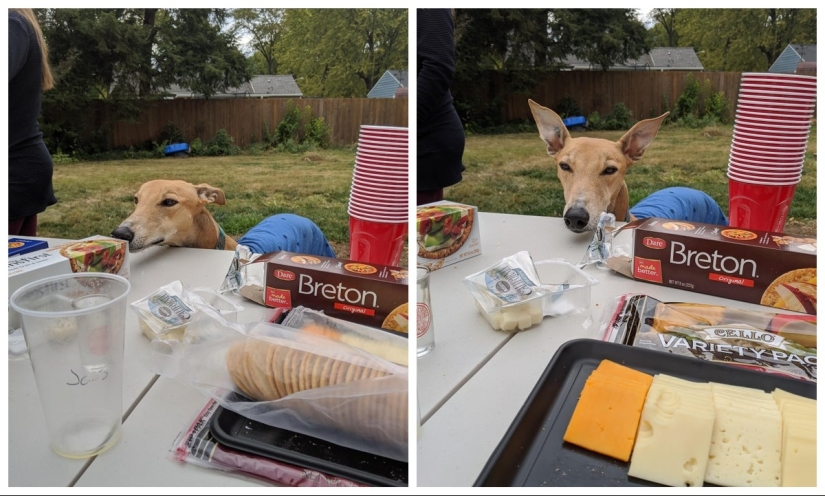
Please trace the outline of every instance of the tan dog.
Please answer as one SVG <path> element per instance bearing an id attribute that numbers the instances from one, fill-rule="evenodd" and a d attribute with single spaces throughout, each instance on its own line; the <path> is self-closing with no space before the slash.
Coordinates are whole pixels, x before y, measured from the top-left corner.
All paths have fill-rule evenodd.
<path id="1" fill-rule="evenodd" d="M 565 204 L 563 216 L 568 229 L 578 233 L 591 231 L 595 229 L 602 212 L 614 213 L 617 221 L 623 222 L 628 219 L 629 201 L 628 189 L 624 179 L 628 168 L 642 158 L 643 153 L 656 136 L 662 122 L 669 112 L 658 117 L 641 121 L 636 124 L 616 142 L 600 138 L 581 137 L 572 138 L 561 118 L 553 111 L 536 103 L 532 99 L 528 101 L 541 137 L 546 144 L 548 154 L 555 157 L 558 175 L 564 191 Z"/>
<path id="2" fill-rule="evenodd" d="M 134 198 L 136 210 L 111 233 L 113 237 L 128 241 L 130 252 L 138 252 L 148 247 L 158 245 L 215 249 L 235 250 L 237 242 L 225 234 L 205 206 L 210 203 L 221 205 L 226 204 L 224 192 L 207 184 L 196 185 L 180 180 L 153 180 L 142 184 Z"/>

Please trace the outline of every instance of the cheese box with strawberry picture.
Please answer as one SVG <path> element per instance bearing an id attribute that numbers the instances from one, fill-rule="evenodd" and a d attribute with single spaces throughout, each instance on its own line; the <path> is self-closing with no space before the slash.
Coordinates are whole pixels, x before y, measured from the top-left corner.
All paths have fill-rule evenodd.
<path id="1" fill-rule="evenodd" d="M 477 207 L 444 200 L 418 206 L 416 216 L 417 248 L 417 264 L 427 266 L 430 270 L 435 270 L 481 254 L 480 232 Z"/>

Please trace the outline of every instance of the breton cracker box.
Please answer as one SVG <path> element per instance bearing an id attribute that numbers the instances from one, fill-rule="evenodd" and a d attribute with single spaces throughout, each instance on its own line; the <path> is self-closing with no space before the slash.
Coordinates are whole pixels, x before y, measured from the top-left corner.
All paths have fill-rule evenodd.
<path id="1" fill-rule="evenodd" d="M 97 235 L 30 253 L 9 257 L 8 264 L 9 297 L 19 288 L 31 282 L 54 276 L 79 272 L 108 272 L 129 278 L 129 255 L 128 242 L 121 240 Z M 20 328 L 19 315 L 9 307 L 9 330 Z"/>
<path id="2" fill-rule="evenodd" d="M 631 222 L 620 230 L 630 229 L 633 237 L 633 255 L 627 272 L 617 269 L 635 279 L 771 307 L 816 315 L 816 239 L 771 232 L 744 229 L 693 222 L 673 221 L 657 217 Z M 616 269 L 612 258 L 607 265 Z"/>
<path id="3" fill-rule="evenodd" d="M 416 220 L 417 246 L 418 251 L 417 260 L 418 265 L 426 266 L 431 270 L 435 270 L 481 254 L 480 232 L 477 207 L 444 200 L 437 202 L 417 206 Z"/>
<path id="4" fill-rule="evenodd" d="M 402 268 L 313 255 L 298 254 L 286 251 L 280 251 L 262 255 L 251 263 L 265 263 L 263 302 L 268 307 L 287 309 L 302 306 L 321 312 L 329 316 L 390 331 L 406 337 L 408 330 L 408 271 Z"/>
<path id="5" fill-rule="evenodd" d="M 40 240 L 10 237 L 9 240 L 8 256 L 10 257 L 24 254 L 48 248 L 48 244 L 45 240 Z"/>

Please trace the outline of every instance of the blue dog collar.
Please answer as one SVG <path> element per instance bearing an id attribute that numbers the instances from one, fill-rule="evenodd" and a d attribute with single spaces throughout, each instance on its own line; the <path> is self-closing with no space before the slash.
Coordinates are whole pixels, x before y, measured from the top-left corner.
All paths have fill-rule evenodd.
<path id="1" fill-rule="evenodd" d="M 219 233 L 217 243 L 215 247 L 216 250 L 225 250 L 226 235 L 222 227 L 218 226 L 219 230 Z"/>

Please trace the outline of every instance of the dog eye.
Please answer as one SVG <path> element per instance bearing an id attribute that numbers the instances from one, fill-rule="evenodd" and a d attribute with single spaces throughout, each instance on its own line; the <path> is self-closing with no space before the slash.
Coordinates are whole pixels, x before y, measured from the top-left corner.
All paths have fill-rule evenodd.
<path id="1" fill-rule="evenodd" d="M 161 205 L 166 207 L 170 207 L 176 205 L 178 202 L 176 200 L 167 198 L 162 201 Z"/>
<path id="2" fill-rule="evenodd" d="M 569 164 L 563 162 L 559 164 L 559 167 L 561 170 L 570 172 L 571 170 Z"/>
<path id="3" fill-rule="evenodd" d="M 138 198 L 135 196 L 133 199 L 134 203 L 137 204 L 138 204 Z"/>
<path id="4" fill-rule="evenodd" d="M 605 168 L 602 174 L 605 175 L 610 175 L 614 174 L 619 170 L 615 167 L 612 166 Z"/>

